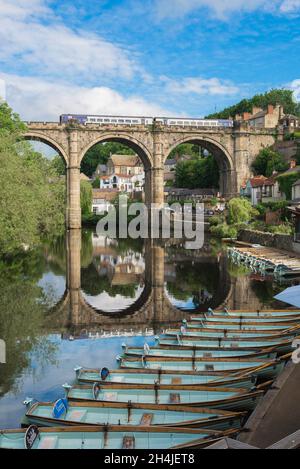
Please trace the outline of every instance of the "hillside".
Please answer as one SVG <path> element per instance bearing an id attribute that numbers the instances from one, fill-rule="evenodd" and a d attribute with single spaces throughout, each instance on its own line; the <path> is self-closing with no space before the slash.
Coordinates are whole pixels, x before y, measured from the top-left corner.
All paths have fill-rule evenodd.
<path id="1" fill-rule="evenodd" d="M 258 94 L 249 99 L 244 99 L 235 105 L 226 108 L 222 111 L 208 115 L 207 118 L 226 119 L 230 117 L 234 118 L 236 114 L 241 114 L 245 112 L 252 112 L 252 107 L 259 107 L 263 109 L 267 108 L 268 104 L 274 105 L 279 104 L 283 106 L 285 114 L 289 114 L 300 115 L 300 103 L 295 101 L 291 90 L 283 89 L 274 89 L 270 91 L 263 94 Z"/>

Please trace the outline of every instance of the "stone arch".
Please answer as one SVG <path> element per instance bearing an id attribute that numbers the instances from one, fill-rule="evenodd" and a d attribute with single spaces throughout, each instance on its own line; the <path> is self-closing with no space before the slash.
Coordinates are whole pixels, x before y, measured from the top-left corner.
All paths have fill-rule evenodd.
<path id="1" fill-rule="evenodd" d="M 106 134 L 101 134 L 82 149 L 79 155 L 79 165 L 81 163 L 88 150 L 97 144 L 107 142 L 117 142 L 127 146 L 133 150 L 141 159 L 143 163 L 146 171 L 147 170 L 151 169 L 153 165 L 153 161 L 151 152 L 144 143 L 132 136 L 127 134 L 118 135 L 118 136 L 114 133 L 104 133 Z"/>
<path id="2" fill-rule="evenodd" d="M 59 153 L 64 160 L 65 163 L 68 167 L 69 158 L 68 160 L 68 155 L 67 153 L 60 144 L 56 142 L 53 138 L 43 133 L 35 132 L 31 131 L 24 134 L 23 137 L 25 140 L 29 140 L 38 141 L 44 143 L 52 148 Z"/>
<path id="3" fill-rule="evenodd" d="M 223 195 L 231 195 L 236 193 L 237 189 L 236 175 L 234 161 L 228 149 L 220 142 L 209 136 L 201 134 L 191 134 L 182 136 L 170 145 L 165 152 L 164 157 L 164 163 L 171 152 L 178 146 L 185 143 L 197 144 L 202 146 L 211 152 L 214 156 L 218 164 L 220 173 L 220 190 Z"/>

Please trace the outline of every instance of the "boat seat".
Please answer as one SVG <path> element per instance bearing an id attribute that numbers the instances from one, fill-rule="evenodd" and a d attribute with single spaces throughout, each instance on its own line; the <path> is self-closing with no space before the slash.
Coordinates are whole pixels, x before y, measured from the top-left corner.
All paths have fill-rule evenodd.
<path id="1" fill-rule="evenodd" d="M 132 436 L 124 436 L 123 439 L 122 449 L 135 449 L 135 438 Z"/>
<path id="2" fill-rule="evenodd" d="M 109 402 L 113 401 L 117 401 L 117 393 L 115 392 L 104 392 L 103 400 L 105 401 L 109 401 Z"/>
<path id="3" fill-rule="evenodd" d="M 85 410 L 72 410 L 68 412 L 68 420 L 70 420 L 78 422 L 84 421 L 83 420 L 86 415 L 87 411 Z"/>
<path id="4" fill-rule="evenodd" d="M 172 377 L 171 384 L 174 385 L 178 385 L 182 383 L 182 379 L 179 377 L 174 377 L 173 379 Z"/>
<path id="5" fill-rule="evenodd" d="M 143 413 L 140 423 L 141 426 L 150 426 L 152 422 L 153 418 L 154 415 L 151 413 L 145 413 L 144 415 Z"/>
<path id="6" fill-rule="evenodd" d="M 41 441 L 38 446 L 38 449 L 55 449 L 57 444 L 58 439 L 57 436 L 46 436 L 48 437 L 43 437 Z"/>
<path id="7" fill-rule="evenodd" d="M 173 404 L 180 403 L 180 394 L 178 393 L 170 393 L 170 395 L 169 402 Z"/>

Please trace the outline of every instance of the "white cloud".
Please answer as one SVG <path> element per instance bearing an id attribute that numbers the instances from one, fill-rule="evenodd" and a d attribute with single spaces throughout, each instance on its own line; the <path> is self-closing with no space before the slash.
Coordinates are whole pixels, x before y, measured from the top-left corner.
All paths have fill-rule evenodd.
<path id="1" fill-rule="evenodd" d="M 156 0 L 156 14 L 159 19 L 163 19 L 169 17 L 174 18 L 181 17 L 201 8 L 206 8 L 212 12 L 214 16 L 218 17 L 220 19 L 224 19 L 234 12 L 250 12 L 259 9 L 263 9 L 267 11 L 277 13 L 275 12 L 287 13 L 294 12 L 299 9 L 300 11 L 300 0 L 294 0 L 242 0 L 172 0 L 172 7 L 170 8 L 170 0 Z"/>
<path id="2" fill-rule="evenodd" d="M 17 64 L 18 68 L 25 68 L 30 71 L 32 66 L 35 73 L 56 77 L 61 76 L 71 79 L 94 79 L 95 77 L 112 76 L 129 79 L 133 77 L 135 73 L 142 73 L 139 67 L 126 49 L 111 43 L 94 34 L 82 30 L 76 31 L 60 23 L 59 19 L 54 16 L 44 0 L 0 0 L 0 14 L 1 18 L 0 39 L 0 60 L 5 64 L 11 66 Z"/>
<path id="3" fill-rule="evenodd" d="M 294 79 L 288 86 L 288 88 L 292 89 L 294 93 L 294 96 L 297 101 L 300 101 L 300 79 Z"/>
<path id="4" fill-rule="evenodd" d="M 280 11 L 284 13 L 293 13 L 298 10 L 300 10 L 300 0 L 284 0 L 280 7 Z"/>
<path id="5" fill-rule="evenodd" d="M 20 114 L 23 119 L 28 120 L 39 120 L 43 121 L 47 120 L 58 121 L 59 115 L 63 113 L 103 114 L 128 115 L 146 115 L 155 116 L 169 114 L 171 113 L 163 109 L 158 105 L 151 103 L 140 97 L 136 96 L 125 97 L 113 89 L 101 86 L 90 88 L 72 85 L 46 81 L 38 78 L 22 77 L 15 75 L 2 74 L 0 77 L 6 81 L 7 97 L 7 101 L 14 110 Z"/>
<path id="6" fill-rule="evenodd" d="M 182 81 L 178 81 L 172 80 L 166 77 L 161 77 L 162 81 L 165 82 L 166 88 L 168 92 L 176 94 L 189 94 L 206 95 L 204 94 L 213 95 L 233 95 L 239 93 L 239 88 L 230 82 L 229 81 L 221 80 L 218 78 L 214 78 L 204 79 L 200 77 L 193 78 L 193 77 L 183 79 Z"/>

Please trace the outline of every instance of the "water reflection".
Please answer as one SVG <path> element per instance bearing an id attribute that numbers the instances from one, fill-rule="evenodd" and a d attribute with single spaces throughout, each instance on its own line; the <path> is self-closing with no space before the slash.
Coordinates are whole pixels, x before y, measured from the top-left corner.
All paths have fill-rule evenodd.
<path id="1" fill-rule="evenodd" d="M 277 306 L 272 297 L 283 288 L 271 279 L 264 279 L 234 265 L 229 264 L 222 248 L 208 241 L 200 251 L 187 251 L 184 247 L 184 242 L 172 240 L 162 243 L 120 240 L 110 240 L 98 237 L 90 231 L 73 230 L 67 233 L 65 238 L 46 243 L 42 248 L 0 261 L 0 337 L 6 341 L 7 351 L 7 363 L 0 366 L 0 427 L 17 426 L 23 410 L 21 403 L 28 394 L 39 399 L 54 399 L 62 394 L 61 385 L 64 381 L 72 379 L 74 365 L 116 367 L 115 355 L 120 352 L 120 345 L 124 340 L 141 345 L 163 329 L 178 323 L 186 316 L 186 311 L 200 312 L 226 304 L 231 309 L 257 309 L 266 306 Z"/>

